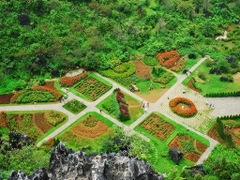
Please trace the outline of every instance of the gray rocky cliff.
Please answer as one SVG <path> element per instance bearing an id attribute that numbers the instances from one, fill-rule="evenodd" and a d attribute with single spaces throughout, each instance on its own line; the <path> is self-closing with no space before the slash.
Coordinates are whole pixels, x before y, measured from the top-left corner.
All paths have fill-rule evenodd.
<path id="1" fill-rule="evenodd" d="M 59 145 L 52 149 L 51 154 L 49 170 L 42 169 L 40 168 L 30 175 L 26 175 L 23 171 L 12 171 L 9 180 L 61 180 L 164 180 L 163 175 L 154 172 L 150 165 L 136 158 L 131 156 L 126 152 L 103 154 L 99 155 L 95 153 L 88 155 L 82 151 L 76 152 L 72 150 L 65 147 L 61 142 Z"/>

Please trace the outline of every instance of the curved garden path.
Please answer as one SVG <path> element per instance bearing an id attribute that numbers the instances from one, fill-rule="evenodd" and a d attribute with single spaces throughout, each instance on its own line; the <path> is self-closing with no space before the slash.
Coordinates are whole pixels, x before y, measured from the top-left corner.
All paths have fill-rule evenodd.
<path id="1" fill-rule="evenodd" d="M 197 107 L 197 109 L 209 111 L 206 107 L 205 103 L 206 99 L 197 93 L 195 93 L 181 84 L 187 76 L 183 75 L 177 74 L 173 72 L 178 79 L 176 83 L 160 98 L 154 103 L 151 103 L 149 107 L 145 113 L 133 123 L 129 126 L 127 126 L 103 112 L 101 114 L 110 120 L 115 124 L 123 128 L 127 134 L 131 134 L 136 133 L 140 136 L 147 141 L 149 141 L 149 139 L 141 134 L 134 131 L 134 128 L 144 120 L 150 113 L 155 112 L 159 112 L 178 123 L 190 130 L 209 140 L 210 145 L 207 149 L 202 155 L 196 164 L 202 164 L 211 152 L 213 148 L 217 145 L 217 141 L 205 135 L 204 126 L 202 132 L 200 132 L 194 129 L 195 127 L 193 122 L 200 120 L 205 114 L 198 113 L 199 115 L 192 120 L 188 118 L 182 118 L 178 116 L 171 112 L 168 105 L 169 99 L 179 95 L 183 96 L 182 89 L 186 90 L 185 96 L 193 100 Z M 80 118 L 85 113 L 94 111 L 99 113 L 100 112 L 96 105 L 112 93 L 115 88 L 121 88 L 121 90 L 129 94 L 133 97 L 141 102 L 143 98 L 141 98 L 132 92 L 108 78 L 104 77 L 97 73 L 94 73 L 112 84 L 112 88 L 106 93 L 98 99 L 96 101 L 90 102 L 83 99 L 68 91 L 68 101 L 72 99 L 76 99 L 85 104 L 87 108 L 81 112 L 79 114 L 75 115 L 63 108 L 63 103 L 44 104 L 28 105 L 21 105 L 13 106 L 15 105 L 4 106 L 0 106 L 0 111 L 20 111 L 43 110 L 56 110 L 65 113 L 68 117 L 68 121 L 63 125 L 50 134 L 36 145 L 39 146 L 48 139 L 56 136 L 65 129 Z M 192 72 L 208 57 L 204 57 L 197 62 L 190 70 Z M 201 119 L 211 119 L 210 115 L 206 115 L 206 118 Z M 61 89 L 66 93 L 66 89 Z M 205 121 L 200 121 L 204 124 L 205 124 Z M 214 113 L 217 108 L 212 112 Z"/>

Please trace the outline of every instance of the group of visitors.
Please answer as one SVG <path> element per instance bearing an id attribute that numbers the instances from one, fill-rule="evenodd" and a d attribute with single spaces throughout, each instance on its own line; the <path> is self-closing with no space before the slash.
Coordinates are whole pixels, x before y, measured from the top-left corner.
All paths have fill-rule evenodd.
<path id="1" fill-rule="evenodd" d="M 145 102 L 143 99 L 141 102 L 141 106 L 144 110 L 146 114 L 147 111 L 147 108 L 149 108 L 149 102 Z"/>
<path id="2" fill-rule="evenodd" d="M 216 107 L 214 105 L 208 102 L 208 100 L 206 100 L 206 105 L 209 106 L 210 109 L 214 109 Z"/>

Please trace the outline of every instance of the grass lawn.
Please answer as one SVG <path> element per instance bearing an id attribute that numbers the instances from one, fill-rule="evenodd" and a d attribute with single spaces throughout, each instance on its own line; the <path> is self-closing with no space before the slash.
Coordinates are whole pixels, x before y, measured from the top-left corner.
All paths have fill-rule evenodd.
<path id="1" fill-rule="evenodd" d="M 88 76 L 77 83 L 74 86 L 70 87 L 70 91 L 76 95 L 84 99 L 89 101 L 93 101 L 97 99 L 103 95 L 105 93 L 112 87 L 111 83 L 110 83 L 103 79 L 91 72 L 88 72 Z"/>
<path id="2" fill-rule="evenodd" d="M 106 118 L 99 114 L 95 112 L 88 112 L 67 128 L 57 136 L 57 138 L 66 144 L 67 147 L 71 148 L 76 151 L 77 151 L 81 148 L 86 147 L 91 147 L 91 149 L 86 152 L 100 152 L 100 147 L 102 146 L 102 142 L 107 138 L 113 134 L 114 134 L 114 130 L 111 128 L 114 124 Z M 109 127 L 107 132 L 102 135 L 99 137 L 95 138 L 91 138 L 81 137 L 76 135 L 72 132 L 72 128 L 73 128 L 77 125 L 85 120 L 85 119 L 90 116 L 93 116 L 97 118 L 97 119 L 105 124 Z"/>
<path id="3" fill-rule="evenodd" d="M 195 59 L 191 59 L 187 57 L 188 58 L 185 58 L 184 62 L 185 60 L 185 66 L 182 70 L 177 72 L 178 74 L 182 74 L 184 69 L 189 69 L 195 65 L 198 61 L 200 57 L 198 59 L 198 57 Z"/>
<path id="4" fill-rule="evenodd" d="M 224 82 L 220 81 L 220 77 L 223 76 L 227 76 L 223 74 L 222 75 L 210 74 L 209 73 L 210 67 L 206 67 L 205 62 L 203 62 L 196 70 L 189 75 L 189 77 L 184 80 L 182 84 L 184 85 L 188 85 L 187 84 L 192 77 L 194 77 L 196 81 L 195 84 L 196 87 L 202 90 L 202 94 L 204 95 L 207 93 L 213 93 L 230 92 L 239 91 L 240 87 L 240 82 L 238 81 L 231 83 L 233 82 Z M 206 79 L 207 80 L 203 80 L 198 77 L 199 72 L 200 73 L 202 73 L 205 75 Z"/>
<path id="5" fill-rule="evenodd" d="M 183 167 L 186 166 L 190 166 L 194 165 L 194 162 L 192 162 L 184 158 L 181 159 L 179 165 L 175 165 L 173 161 L 170 158 L 168 154 L 169 149 L 168 145 L 177 134 L 181 133 L 188 134 L 194 138 L 209 146 L 210 145 L 208 141 L 204 138 L 190 131 L 187 131 L 186 128 L 180 125 L 159 113 L 155 113 L 166 121 L 170 123 L 176 127 L 175 131 L 167 138 L 165 142 L 164 142 L 152 135 L 143 128 L 139 126 L 138 126 L 134 129 L 147 137 L 151 140 L 150 142 L 154 145 L 154 149 L 151 153 L 151 157 L 149 161 L 155 170 L 162 173 L 166 172 L 167 173 L 171 173 L 175 172 L 176 173 L 180 173 Z"/>
<path id="6" fill-rule="evenodd" d="M 77 114 L 84 110 L 86 107 L 84 104 L 74 99 L 70 101 L 64 105 L 63 106 L 63 107 L 74 114 Z"/>
<path id="7" fill-rule="evenodd" d="M 119 107 L 118 103 L 116 99 L 116 93 L 112 93 L 111 95 L 106 98 L 96 106 L 98 108 L 102 110 L 114 118 L 119 120 L 120 110 L 119 112 Z M 123 92 L 127 105 L 128 103 L 128 108 L 131 119 L 122 123 L 126 125 L 130 125 L 144 113 L 144 111 L 141 107 L 140 109 L 140 101 L 139 101 L 127 94 Z"/>

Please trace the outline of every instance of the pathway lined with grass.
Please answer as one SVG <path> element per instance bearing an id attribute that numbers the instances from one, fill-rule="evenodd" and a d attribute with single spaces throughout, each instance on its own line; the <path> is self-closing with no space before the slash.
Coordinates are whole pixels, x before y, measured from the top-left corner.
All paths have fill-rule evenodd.
<path id="1" fill-rule="evenodd" d="M 60 89 L 68 94 L 68 101 L 75 99 L 79 101 L 87 106 L 83 111 L 76 115 L 68 111 L 62 107 L 65 103 L 45 104 L 27 105 L 5 106 L 0 106 L 0 111 L 20 111 L 43 110 L 54 110 L 59 111 L 65 113 L 68 117 L 68 121 L 63 125 L 59 128 L 50 134 L 38 143 L 37 146 L 39 146 L 50 138 L 52 138 L 56 136 L 76 121 L 82 116 L 88 112 L 95 112 L 100 113 L 100 110 L 95 106 L 111 94 L 114 89 L 119 88 L 124 92 L 128 94 L 140 102 L 144 100 L 126 88 L 110 79 L 102 76 L 94 71 L 94 74 L 111 83 L 112 84 L 112 88 L 98 99 L 94 102 L 85 100 L 70 92 L 67 92 L 65 88 Z M 168 97 L 172 96 L 173 93 L 181 91 L 182 86 L 181 83 L 188 77 L 185 75 L 180 75 L 173 72 L 178 79 L 176 83 L 155 103 L 151 103 L 149 107 L 145 113 L 133 123 L 129 126 L 124 125 L 124 124 L 105 113 L 101 112 L 102 115 L 107 118 L 115 124 L 123 128 L 127 134 L 137 134 L 146 141 L 151 141 L 146 137 L 133 129 L 142 122 L 147 116 L 153 112 L 159 112 L 176 122 L 182 125 L 188 129 L 205 138 L 210 141 L 210 145 L 207 150 L 206 150 L 196 164 L 201 164 L 208 156 L 211 152 L 214 147 L 216 146 L 217 142 L 206 135 L 197 131 L 184 122 L 182 122 L 181 117 L 177 116 L 173 116 L 169 111 L 168 101 L 169 102 Z M 190 70 L 192 72 L 208 57 L 204 57 L 197 62 Z"/>

